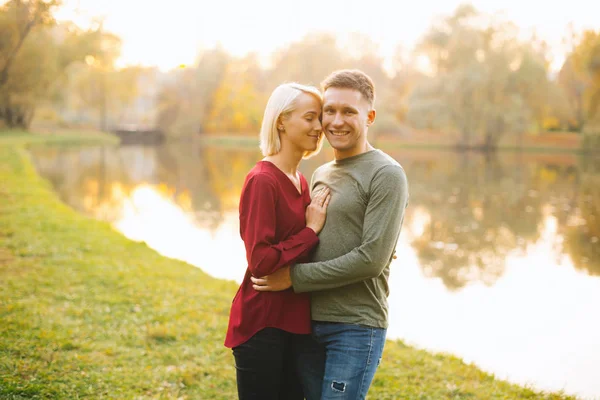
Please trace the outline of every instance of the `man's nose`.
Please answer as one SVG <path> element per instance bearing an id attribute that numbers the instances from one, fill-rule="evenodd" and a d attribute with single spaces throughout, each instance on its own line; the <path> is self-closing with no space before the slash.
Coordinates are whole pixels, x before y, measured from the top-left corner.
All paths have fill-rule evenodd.
<path id="1" fill-rule="evenodd" d="M 334 118 L 332 122 L 332 125 L 335 126 L 342 126 L 344 123 L 343 119 L 340 113 L 336 113 Z"/>

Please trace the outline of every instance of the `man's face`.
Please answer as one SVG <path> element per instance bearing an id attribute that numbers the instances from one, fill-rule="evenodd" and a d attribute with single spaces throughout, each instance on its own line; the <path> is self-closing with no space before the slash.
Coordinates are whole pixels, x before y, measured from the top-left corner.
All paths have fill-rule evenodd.
<path id="1" fill-rule="evenodd" d="M 322 119 L 323 130 L 330 144 L 335 150 L 337 159 L 349 157 L 365 152 L 367 140 L 366 134 L 368 127 L 373 121 L 375 117 L 375 113 L 359 91 L 352 89 L 331 87 L 326 90 L 324 94 L 324 101 Z"/>

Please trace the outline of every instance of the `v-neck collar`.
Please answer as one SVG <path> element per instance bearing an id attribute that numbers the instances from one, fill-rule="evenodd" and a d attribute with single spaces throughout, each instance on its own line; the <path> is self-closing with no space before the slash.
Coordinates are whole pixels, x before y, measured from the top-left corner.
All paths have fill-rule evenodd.
<path id="1" fill-rule="evenodd" d="M 298 177 L 300 188 L 299 190 L 294 183 L 289 177 L 289 176 L 273 163 L 270 161 L 266 160 L 262 160 L 258 162 L 268 163 L 270 165 L 286 178 L 284 180 L 288 181 L 298 195 L 298 196 L 302 196 L 303 192 L 304 192 L 303 188 L 302 179 L 300 179 L 300 174 L 298 171 Z"/>

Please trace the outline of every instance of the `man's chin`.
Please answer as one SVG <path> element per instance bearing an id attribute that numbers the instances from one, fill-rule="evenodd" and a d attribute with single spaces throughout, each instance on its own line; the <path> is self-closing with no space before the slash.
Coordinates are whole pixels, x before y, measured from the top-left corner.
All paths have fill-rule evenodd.
<path id="1" fill-rule="evenodd" d="M 328 136 L 327 139 L 331 147 L 336 150 L 345 150 L 349 147 L 347 143 L 346 144 L 344 140 L 340 140 L 340 137 L 331 139 Z"/>

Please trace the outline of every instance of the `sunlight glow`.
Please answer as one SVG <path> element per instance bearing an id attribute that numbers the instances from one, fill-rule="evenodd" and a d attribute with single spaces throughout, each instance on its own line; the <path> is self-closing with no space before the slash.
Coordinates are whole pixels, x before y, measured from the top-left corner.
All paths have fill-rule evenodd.
<path id="1" fill-rule="evenodd" d="M 423 235 L 427 226 L 431 224 L 431 216 L 427 210 L 423 207 L 416 206 L 412 212 L 409 224 L 408 229 L 413 240 Z"/>
<path id="2" fill-rule="evenodd" d="M 214 232 L 200 227 L 189 214 L 183 211 L 181 207 L 155 187 L 148 185 L 140 185 L 133 189 L 130 196 L 123 200 L 121 217 L 114 223 L 115 228 L 132 240 L 143 241 L 163 255 L 185 261 L 200 268 L 211 275 L 220 278 L 241 281 L 246 268 L 245 251 L 237 230 L 237 213 L 226 213 L 223 221 Z"/>
<path id="3" fill-rule="evenodd" d="M 118 65 L 155 65 L 164 70 L 192 64 L 200 50 L 220 45 L 231 54 L 241 56 L 254 51 L 264 58 L 268 54 L 312 32 L 331 32 L 341 37 L 357 32 L 365 34 L 377 43 L 379 52 L 388 66 L 399 44 L 406 49 L 412 49 L 437 16 L 451 14 L 461 1 L 445 2 L 437 0 L 421 1 L 391 13 L 390 3 L 384 0 L 374 0 L 367 3 L 358 0 L 321 2 L 316 0 L 307 0 L 302 3 L 282 2 L 276 4 L 266 0 L 250 2 L 231 0 L 212 2 L 192 2 L 180 0 L 150 2 L 139 0 L 105 0 L 101 2 L 93 0 L 67 0 L 56 16 L 61 20 L 72 20 L 85 27 L 102 20 L 105 29 L 121 37 L 123 41 L 122 57 Z M 549 43 L 553 54 L 552 67 L 560 66 L 568 47 L 562 42 L 571 21 L 576 29 L 598 28 L 597 17 L 590 10 L 590 3 L 582 0 L 574 0 L 563 6 L 553 7 L 513 0 L 476 0 L 470 2 L 482 12 L 499 13 L 520 26 L 522 37 L 529 37 L 534 33 Z"/>

